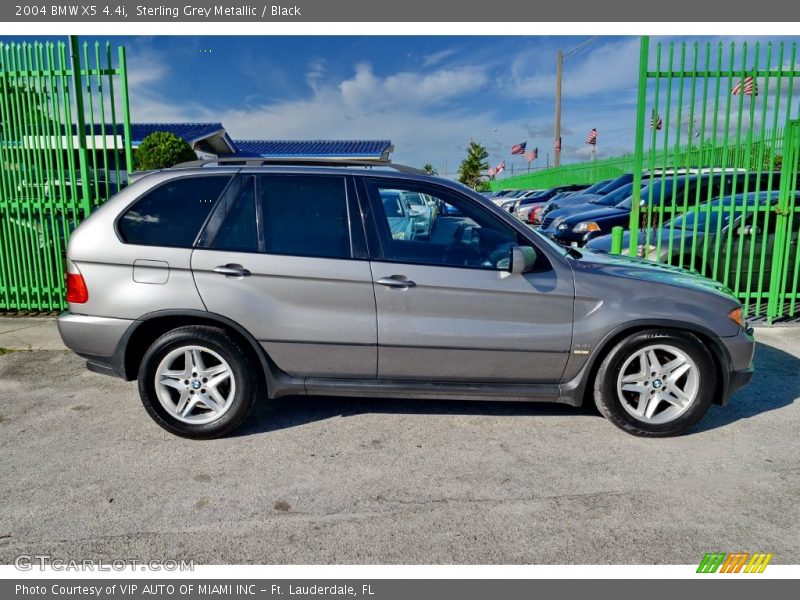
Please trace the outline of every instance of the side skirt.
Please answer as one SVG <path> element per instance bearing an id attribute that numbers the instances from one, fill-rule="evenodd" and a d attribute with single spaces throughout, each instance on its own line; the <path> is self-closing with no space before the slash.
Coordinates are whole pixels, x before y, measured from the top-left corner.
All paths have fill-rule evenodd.
<path id="1" fill-rule="evenodd" d="M 306 394 L 312 395 L 399 398 L 442 400 L 516 401 L 527 402 L 557 402 L 559 397 L 559 386 L 555 384 L 503 384 L 491 383 L 483 384 L 452 382 L 391 381 L 313 378 L 307 378 L 305 382 Z"/>

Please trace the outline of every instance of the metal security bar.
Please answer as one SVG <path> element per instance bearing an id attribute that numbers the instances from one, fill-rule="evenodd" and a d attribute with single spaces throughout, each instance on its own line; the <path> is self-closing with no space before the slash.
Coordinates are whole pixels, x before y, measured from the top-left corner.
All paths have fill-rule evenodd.
<path id="1" fill-rule="evenodd" d="M 64 271 L 65 251 L 71 232 L 92 210 L 125 185 L 132 163 L 125 53 L 123 46 L 114 50 L 110 43 L 79 44 L 75 37 L 68 43 L 0 43 L 0 310 L 49 311 L 65 308 Z"/>
<path id="2" fill-rule="evenodd" d="M 730 287 L 743 303 L 748 316 L 769 322 L 798 317 L 798 231 L 800 224 L 797 172 L 800 161 L 798 109 L 800 90 L 796 44 L 703 43 L 654 44 L 645 36 L 641 42 L 636 143 L 633 168 L 635 193 L 630 219 L 630 238 L 623 252 L 698 271 Z M 649 185 L 641 190 L 642 174 L 650 172 Z"/>

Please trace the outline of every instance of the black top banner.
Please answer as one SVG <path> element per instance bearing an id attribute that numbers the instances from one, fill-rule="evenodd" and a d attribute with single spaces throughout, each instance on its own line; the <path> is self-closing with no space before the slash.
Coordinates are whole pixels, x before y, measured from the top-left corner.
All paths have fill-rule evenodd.
<path id="1" fill-rule="evenodd" d="M 314 22 L 680 22 L 800 22 L 800 4 L 781 0 L 760 0 L 757 5 L 743 0 L 729 0 L 724 3 L 708 0 L 672 0 L 666 3 L 644 2 L 633 0 L 602 2 L 579 0 L 571 2 L 520 2 L 516 0 L 495 0 L 490 3 L 477 0 L 446 1 L 406 0 L 399 2 L 377 2 L 373 0 L 301 0 L 277 3 L 260 0 L 248 2 L 216 2 L 212 0 L 120 0 L 108 2 L 46 0 L 0 3 L 0 21 L 7 22 L 258 22 L 283 21 Z"/>

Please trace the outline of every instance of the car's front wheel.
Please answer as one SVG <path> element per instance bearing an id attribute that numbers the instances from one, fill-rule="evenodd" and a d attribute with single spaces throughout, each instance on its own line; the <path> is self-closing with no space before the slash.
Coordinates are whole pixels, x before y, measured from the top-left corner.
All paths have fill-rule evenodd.
<path id="1" fill-rule="evenodd" d="M 146 352 L 140 366 L 138 380 L 141 399 L 148 413 L 161 427 L 179 436 L 197 439 L 208 439 L 228 434 L 241 424 L 248 414 L 255 400 L 258 382 L 248 353 L 222 329 L 204 326 L 186 326 L 169 331 L 157 339 Z"/>
<path id="2" fill-rule="evenodd" d="M 717 376 L 713 358 L 707 348 L 696 336 L 685 332 L 666 330 L 647 330 L 632 334 L 615 345 L 601 363 L 594 382 L 594 398 L 599 411 L 611 422 L 631 434 L 648 437 L 664 437 L 678 435 L 697 423 L 706 413 L 717 392 Z"/>

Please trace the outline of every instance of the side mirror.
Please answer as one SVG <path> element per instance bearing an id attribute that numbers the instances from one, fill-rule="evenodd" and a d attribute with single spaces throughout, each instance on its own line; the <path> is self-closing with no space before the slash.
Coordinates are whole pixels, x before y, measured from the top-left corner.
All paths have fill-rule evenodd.
<path id="1" fill-rule="evenodd" d="M 513 274 L 521 274 L 530 271 L 533 267 L 536 260 L 536 253 L 533 247 L 527 246 L 520 246 L 514 245 L 510 251 L 510 259 L 509 272 Z"/>

